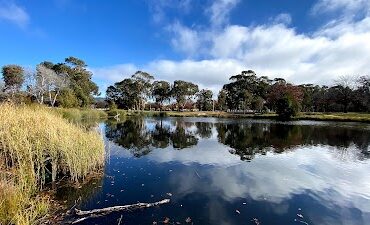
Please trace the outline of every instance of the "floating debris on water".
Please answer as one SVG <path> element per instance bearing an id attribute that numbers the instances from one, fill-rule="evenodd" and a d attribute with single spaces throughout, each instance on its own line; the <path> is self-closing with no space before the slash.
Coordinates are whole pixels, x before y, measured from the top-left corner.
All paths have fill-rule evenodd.
<path id="1" fill-rule="evenodd" d="M 166 217 L 163 222 L 164 224 L 168 224 L 170 221 L 171 220 L 167 217 Z"/>
<path id="2" fill-rule="evenodd" d="M 310 225 L 308 223 L 302 220 L 296 219 L 294 219 L 295 222 L 299 222 L 305 224 L 306 225 Z"/>
<path id="3" fill-rule="evenodd" d="M 191 223 L 191 221 L 192 221 L 190 217 L 187 217 L 185 221 L 187 223 Z"/>
<path id="4" fill-rule="evenodd" d="M 260 225 L 260 221 L 256 218 L 253 218 L 252 220 L 256 225 Z"/>

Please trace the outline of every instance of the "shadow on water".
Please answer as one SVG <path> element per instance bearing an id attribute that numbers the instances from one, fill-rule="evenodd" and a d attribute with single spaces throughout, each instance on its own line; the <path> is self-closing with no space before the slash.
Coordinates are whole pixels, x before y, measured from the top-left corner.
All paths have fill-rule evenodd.
<path id="1" fill-rule="evenodd" d="M 172 199 L 170 204 L 145 210 L 117 213 L 86 221 L 79 224 L 117 224 L 117 220 L 122 216 L 124 225 L 163 224 L 168 217 L 170 224 L 200 224 L 204 225 L 221 224 L 259 224 L 307 224 L 312 225 L 351 224 L 366 225 L 370 219 L 370 162 L 369 158 L 370 130 L 368 125 L 352 123 L 310 122 L 304 121 L 282 123 L 264 120 L 240 120 L 209 118 L 147 118 L 129 117 L 120 122 L 108 121 L 103 125 L 110 158 L 105 167 L 105 178 L 93 185 L 81 188 L 80 193 L 72 194 L 73 190 L 67 190 L 61 194 L 69 203 L 82 196 L 82 201 L 79 207 L 84 210 L 144 202 L 153 202 L 168 198 Z"/>

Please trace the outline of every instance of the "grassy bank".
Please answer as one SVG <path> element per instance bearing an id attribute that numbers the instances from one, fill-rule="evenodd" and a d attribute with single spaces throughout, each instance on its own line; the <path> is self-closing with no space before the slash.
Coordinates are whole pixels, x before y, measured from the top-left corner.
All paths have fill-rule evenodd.
<path id="1" fill-rule="evenodd" d="M 107 118 L 108 115 L 105 111 L 93 109 L 88 109 L 68 108 L 53 108 L 56 112 L 62 116 L 62 117 L 74 122 L 79 122 L 83 121 L 92 120 L 96 121 L 98 120 Z"/>
<path id="2" fill-rule="evenodd" d="M 209 117 L 232 118 L 271 118 L 276 117 L 276 114 L 236 114 L 225 112 L 214 112 L 210 111 L 198 112 L 189 112 L 167 111 L 161 111 L 163 112 L 155 111 L 132 111 L 117 109 L 118 110 L 113 110 L 106 112 L 108 113 L 108 117 L 111 118 L 118 114 L 120 117 L 131 116 L 136 116 L 159 117 Z"/>
<path id="3" fill-rule="evenodd" d="M 207 117 L 230 118 L 244 118 L 267 119 L 277 119 L 277 114 L 272 113 L 258 114 L 246 114 L 223 112 L 214 112 L 210 111 L 198 112 L 186 112 L 168 111 L 164 112 L 152 111 L 141 111 L 133 112 L 135 111 L 117 110 L 107 112 L 110 118 L 118 114 L 122 117 L 123 116 L 152 116 L 156 117 L 160 116 L 177 117 Z M 363 122 L 370 122 L 370 114 L 362 113 L 301 113 L 292 119 L 299 120 L 306 120 L 329 121 L 340 121 Z"/>
<path id="4" fill-rule="evenodd" d="M 116 115 L 120 115 L 120 117 L 131 116 L 136 116 L 159 117 L 207 117 L 230 118 L 259 118 L 264 119 L 275 118 L 277 114 L 237 114 L 225 112 L 211 111 L 188 112 L 170 111 L 161 111 L 163 112 L 155 111 L 133 111 L 121 110 L 120 109 L 116 110 L 108 111 L 108 117 L 111 118 Z"/>
<path id="5" fill-rule="evenodd" d="M 73 124 L 64 119 L 57 113 L 51 109 L 43 107 L 38 107 L 16 106 L 6 104 L 0 106 L 0 224 L 36 224 L 48 213 L 49 199 L 39 195 L 45 184 L 53 180 L 57 181 L 59 177 L 67 175 L 71 181 L 77 181 L 84 178 L 92 171 L 99 169 L 104 164 L 104 144 L 102 139 L 98 132 L 94 131 L 88 131 L 84 128 Z"/>
<path id="6" fill-rule="evenodd" d="M 370 123 L 370 114 L 364 113 L 300 113 L 296 118 L 300 120 L 307 120 L 328 121 L 334 121 L 353 122 L 363 122 Z"/>

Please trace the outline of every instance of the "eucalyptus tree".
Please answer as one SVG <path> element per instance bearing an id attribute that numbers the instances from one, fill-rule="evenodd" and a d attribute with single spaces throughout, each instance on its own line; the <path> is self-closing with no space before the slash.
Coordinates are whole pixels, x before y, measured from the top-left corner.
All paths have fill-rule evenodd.
<path id="1" fill-rule="evenodd" d="M 172 96 L 176 101 L 178 109 L 179 111 L 181 106 L 183 109 L 187 101 L 189 101 L 194 98 L 194 97 L 199 90 L 198 85 L 194 84 L 191 82 L 184 81 L 180 80 L 175 80 L 171 92 Z"/>
<path id="2" fill-rule="evenodd" d="M 135 84 L 137 98 L 138 100 L 136 109 L 143 110 L 145 107 L 146 102 L 149 97 L 150 97 L 152 85 L 152 81 L 155 80 L 153 76 L 146 72 L 141 71 L 137 71 L 136 73 L 131 76 L 132 79 Z"/>
<path id="3" fill-rule="evenodd" d="M 258 95 L 261 90 L 259 90 L 258 85 L 259 81 L 257 77 L 255 72 L 251 70 L 246 71 L 242 71 L 241 73 L 230 77 L 230 79 L 232 82 L 223 86 L 223 90 L 225 90 L 226 94 L 226 102 L 227 106 L 231 109 L 244 109 L 250 108 L 253 98 L 253 97 Z"/>
<path id="4" fill-rule="evenodd" d="M 301 87 L 301 88 L 303 92 L 302 109 L 302 111 L 309 112 L 314 111 L 314 108 L 313 95 L 315 91 L 315 86 L 312 84 L 303 84 L 298 86 Z"/>
<path id="5" fill-rule="evenodd" d="M 213 94 L 211 90 L 203 89 L 196 94 L 197 98 L 197 105 L 199 109 L 199 110 L 204 111 L 211 111 L 213 108 L 213 98 L 212 100 Z"/>
<path id="6" fill-rule="evenodd" d="M 152 84 L 153 76 L 145 72 L 137 71 L 134 75 L 119 82 L 116 82 L 113 86 L 109 86 L 106 92 L 106 97 L 107 101 L 111 103 L 115 103 L 119 108 L 138 110 L 144 109 L 146 101 L 151 93 Z"/>
<path id="7" fill-rule="evenodd" d="M 109 86 L 107 89 L 106 94 L 106 99 L 110 104 L 114 103 L 119 107 L 117 108 L 132 109 L 138 109 L 138 104 L 140 100 L 138 95 L 137 92 L 137 88 L 136 84 L 133 79 L 127 78 L 119 82 L 116 82 L 113 86 Z"/>
<path id="8" fill-rule="evenodd" d="M 87 69 L 87 64 L 82 60 L 72 56 L 65 59 L 64 63 L 60 63 L 53 65 L 53 70 L 58 74 L 64 74 L 68 77 L 69 83 L 68 88 L 72 90 L 73 95 L 75 96 L 78 101 L 78 106 L 84 107 L 88 106 L 94 102 L 93 95 L 100 95 L 99 90 L 97 85 L 92 80 L 92 72 Z"/>
<path id="9" fill-rule="evenodd" d="M 8 91 L 9 91 L 13 94 L 20 90 L 24 81 L 24 68 L 18 65 L 7 65 L 2 67 L 2 74 L 5 86 L 5 90 Z"/>
<path id="10" fill-rule="evenodd" d="M 335 79 L 335 84 L 336 84 L 333 88 L 337 96 L 337 103 L 342 104 L 343 106 L 343 112 L 348 112 L 348 108 L 351 102 L 353 95 L 353 91 L 355 88 L 355 81 L 354 77 L 350 76 L 340 76 L 336 81 Z"/>
<path id="11" fill-rule="evenodd" d="M 48 95 L 48 101 L 53 108 L 56 102 L 56 101 L 62 90 L 68 87 L 69 83 L 68 76 L 65 74 L 57 74 L 52 68 L 51 64 L 47 62 L 44 62 L 36 66 L 36 72 L 29 71 L 27 74 L 27 92 L 35 98 L 38 103 L 43 104 L 44 102 L 44 98 Z"/>
<path id="12" fill-rule="evenodd" d="M 227 92 L 223 89 L 222 88 L 219 92 L 217 100 L 217 108 L 222 111 L 222 110 L 226 110 L 227 108 L 226 99 L 227 101 Z"/>
<path id="13" fill-rule="evenodd" d="M 160 107 L 160 111 L 161 109 L 162 111 L 163 103 L 171 98 L 171 87 L 169 82 L 165 81 L 155 81 L 153 84 L 152 91 L 152 95 L 155 99 L 156 103 L 158 103 Z"/>

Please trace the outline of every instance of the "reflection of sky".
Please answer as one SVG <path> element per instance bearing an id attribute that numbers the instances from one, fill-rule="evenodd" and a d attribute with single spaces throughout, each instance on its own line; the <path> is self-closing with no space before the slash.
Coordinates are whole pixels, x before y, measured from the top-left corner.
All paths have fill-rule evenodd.
<path id="1" fill-rule="evenodd" d="M 306 212 L 315 224 L 366 224 L 370 219 L 370 161 L 357 161 L 358 150 L 354 146 L 347 149 L 339 149 L 332 147 L 322 146 L 300 147 L 281 154 L 270 153 L 256 157 L 250 162 L 240 162 L 240 157 L 229 153 L 229 148 L 217 142 L 216 133 L 213 128 L 213 136 L 209 139 L 201 139 L 196 147 L 180 150 L 175 150 L 171 147 L 164 149 L 156 149 L 144 158 L 151 162 L 159 164 L 174 163 L 181 165 L 187 168 L 176 172 L 176 176 L 170 176 L 169 184 L 174 191 L 175 199 L 181 199 L 187 196 L 200 195 L 208 196 L 207 208 L 210 219 L 218 220 L 222 224 L 232 224 L 224 214 L 225 205 L 214 199 L 220 197 L 223 201 L 231 203 L 240 199 L 251 199 L 255 201 L 268 201 L 270 209 L 274 214 L 285 214 L 289 208 L 290 200 L 300 195 L 305 195 L 313 201 L 318 202 L 328 211 L 332 214 L 338 214 L 335 218 L 329 214 L 315 215 L 313 211 Z M 119 157 L 128 157 L 128 151 L 115 146 L 112 155 Z M 358 212 L 356 218 L 353 217 L 354 211 Z"/>

